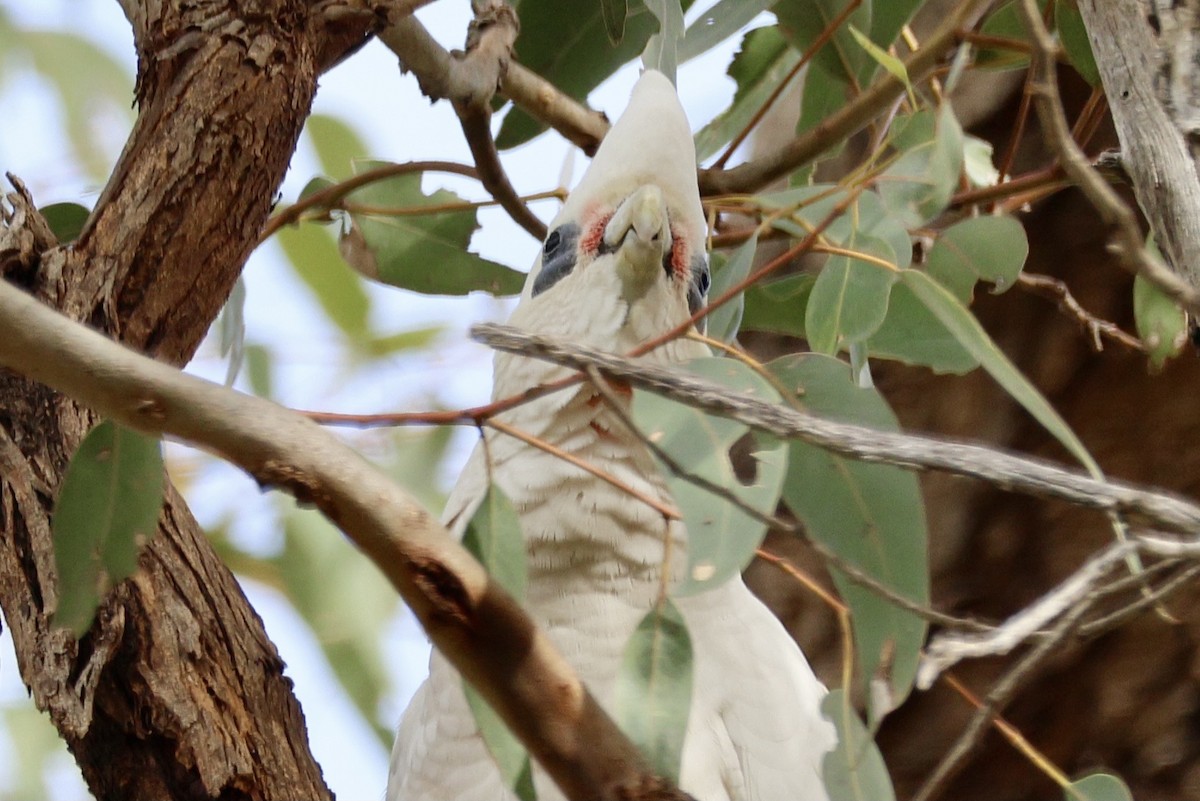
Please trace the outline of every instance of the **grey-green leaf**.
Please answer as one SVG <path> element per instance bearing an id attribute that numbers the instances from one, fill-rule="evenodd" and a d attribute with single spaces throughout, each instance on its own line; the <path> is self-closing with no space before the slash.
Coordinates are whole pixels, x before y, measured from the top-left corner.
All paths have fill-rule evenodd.
<path id="1" fill-rule="evenodd" d="M 727 71 L 737 87 L 731 104 L 695 135 L 697 158 L 701 163 L 707 160 L 745 128 L 796 65 L 801 54 L 787 45 L 776 25 L 749 30 L 744 37 L 740 48 L 731 61 Z"/>
<path id="2" fill-rule="evenodd" d="M 421 189 L 421 174 L 412 173 L 374 182 L 351 193 L 346 199 L 361 242 L 351 234 L 342 240 L 345 245 L 364 248 L 370 258 L 354 260 L 356 267 L 363 271 L 361 261 L 373 263 L 378 281 L 427 294 L 461 295 L 473 291 L 486 291 L 495 295 L 509 295 L 519 292 L 524 282 L 525 274 L 469 252 L 470 237 L 478 227 L 475 210 L 448 211 L 426 214 L 410 213 L 424 206 L 462 202 L 458 196 L 446 190 L 438 190 L 427 196 Z M 359 165 L 359 172 L 382 166 L 375 161 Z M 354 211 L 353 203 L 362 208 Z"/>
<path id="3" fill-rule="evenodd" d="M 941 233 L 928 253 L 926 270 L 965 304 L 970 304 L 976 281 L 985 280 L 994 284 L 994 292 L 1003 292 L 1014 284 L 1024 265 L 1028 254 L 1028 242 L 1022 225 L 1014 217 L 990 215 L 966 219 L 951 226 Z"/>
<path id="4" fill-rule="evenodd" d="M 705 414 L 693 408 L 647 392 L 634 391 L 633 418 L 640 429 L 682 468 L 732 492 L 744 503 L 763 514 L 775 511 L 786 467 L 786 445 L 755 436 L 754 475 L 743 484 L 730 459 L 729 450 L 748 430 L 742 423 Z M 689 594 L 720 583 L 742 570 L 752 558 L 765 533 L 766 525 L 730 502 L 670 472 L 664 465 L 668 486 L 688 529 L 688 574 L 676 594 Z M 767 381 L 741 362 L 723 358 L 702 358 L 686 364 L 688 371 L 732 389 L 746 392 L 767 401 L 778 402 L 779 395 Z"/>
<path id="5" fill-rule="evenodd" d="M 1101 80 L 1091 47 L 1090 40 L 1077 4 L 1077 0 L 1057 0 L 1055 7 L 1055 23 L 1060 41 L 1072 65 L 1081 76 L 1093 87 L 1101 87 Z"/>
<path id="6" fill-rule="evenodd" d="M 55 561 L 59 582 L 54 624 L 70 629 L 77 638 L 88 630 L 102 598 L 113 586 L 136 572 L 139 551 L 155 533 L 163 502 L 164 474 L 160 441 L 106 420 L 89 431 L 70 460 L 52 516 Z"/>
<path id="7" fill-rule="evenodd" d="M 854 461 L 797 440 L 790 445 L 789 471 L 783 487 L 783 500 L 804 523 L 808 534 L 891 590 L 917 604 L 929 602 L 929 571 L 926 550 L 927 532 L 922 495 L 914 473 L 892 466 Z M 851 611 L 854 635 L 864 682 L 882 682 L 889 702 L 884 709 L 872 700 L 871 720 L 879 720 L 910 693 L 927 626 L 922 619 L 856 584 L 835 568 L 830 568 L 835 583 Z M 828 419 L 862 425 L 884 431 L 899 431 L 898 421 L 878 391 L 857 387 L 846 364 L 836 359 L 815 354 L 801 354 L 774 360 L 767 367 L 785 386 L 797 392 L 796 402 L 805 410 Z"/>
<path id="8" fill-rule="evenodd" d="M 745 304 L 741 328 L 745 330 L 772 331 L 802 338 L 806 336 L 804 324 L 806 308 L 816 277 L 810 274 L 796 274 L 774 281 L 755 283 L 744 294 Z"/>
<path id="9" fill-rule="evenodd" d="M 325 226 L 313 223 L 302 223 L 298 226 L 283 228 L 278 232 L 277 240 L 293 268 L 333 323 L 351 338 L 356 339 L 366 335 L 368 328 L 370 302 L 360 278 L 351 271 L 339 253 L 334 238 Z"/>
<path id="10" fill-rule="evenodd" d="M 938 215 L 946 208 L 958 184 L 963 165 L 964 142 L 961 128 L 949 103 L 945 103 L 936 111 L 920 111 L 905 120 L 897 120 L 898 131 L 893 143 L 900 152 L 899 158 L 877 179 L 878 192 L 888 209 L 910 229 L 924 224 Z"/>
<path id="11" fill-rule="evenodd" d="M 703 13 L 687 28 L 679 55 L 681 63 L 702 54 L 730 37 L 773 4 L 776 0 L 718 0 L 709 10 Z"/>
<path id="12" fill-rule="evenodd" d="M 527 750 L 511 732 L 501 718 L 474 688 L 464 680 L 463 687 L 468 705 L 488 751 L 496 764 L 507 787 L 511 789 L 520 801 L 535 801 L 537 796 L 532 780 L 531 763 Z"/>
<path id="13" fill-rule="evenodd" d="M 866 342 L 870 356 L 896 360 L 907 364 L 925 366 L 938 373 L 964 374 L 978 367 L 979 362 L 937 318 L 921 303 L 907 286 L 900 282 L 893 285 L 884 322 Z"/>
<path id="14" fill-rule="evenodd" d="M 823 701 L 821 707 L 823 715 L 834 723 L 838 736 L 837 746 L 824 757 L 823 776 L 830 801 L 895 801 L 895 792 L 880 751 L 842 690 L 830 691 Z"/>
<path id="15" fill-rule="evenodd" d="M 915 270 L 901 271 L 901 281 L 912 291 L 914 295 L 979 362 L 997 382 L 1077 459 L 1081 462 L 1093 477 L 1104 478 L 1100 468 L 1066 422 L 1041 394 L 1013 364 L 991 339 L 976 318 L 946 289 L 925 274 Z"/>
<path id="16" fill-rule="evenodd" d="M 339 118 L 324 114 L 317 113 L 309 116 L 305 123 L 305 131 L 316 152 L 317 158 L 323 172 L 339 181 L 345 180 L 354 174 L 353 163 L 355 159 L 363 158 L 367 152 L 366 145 L 353 127 Z"/>
<path id="17" fill-rule="evenodd" d="M 1127 785 L 1117 776 L 1105 773 L 1093 773 L 1072 782 L 1064 788 L 1064 797 L 1066 801 L 1133 801 L 1133 796 Z"/>
<path id="18" fill-rule="evenodd" d="M 644 66 L 659 70 L 674 83 L 679 59 L 678 52 L 685 32 L 683 10 L 678 0 L 642 0 L 659 22 L 659 29 L 648 41 L 642 56 Z"/>
<path id="19" fill-rule="evenodd" d="M 627 0 L 599 0 L 607 34 L 610 41 L 614 46 L 619 45 L 624 35 L 628 6 Z"/>
<path id="20" fill-rule="evenodd" d="M 1149 357 L 1152 370 L 1159 371 L 1167 360 L 1180 352 L 1187 341 L 1188 335 L 1187 315 L 1175 302 L 1155 285 L 1139 274 L 1134 279 L 1133 299 L 1136 328 Z"/>
<path id="21" fill-rule="evenodd" d="M 807 305 L 805 325 L 810 346 L 814 351 L 831 354 L 851 343 L 865 340 L 880 327 L 886 315 L 889 295 L 897 272 L 872 262 L 841 255 L 834 255 L 829 258 L 817 278 Z M 888 249 L 886 244 L 876 240 L 874 250 Z"/>
<path id="22" fill-rule="evenodd" d="M 527 568 L 524 542 L 518 517 L 511 503 L 498 486 L 491 484 L 467 526 L 463 539 L 463 544 L 510 595 L 519 601 L 524 600 L 527 583 Z"/>
<path id="23" fill-rule="evenodd" d="M 709 293 L 709 298 L 717 298 L 723 295 L 728 289 L 742 281 L 748 276 L 756 254 L 758 237 L 756 233 L 740 246 L 726 259 L 723 254 L 713 253 L 713 275 L 712 286 Z M 707 335 L 722 342 L 732 342 L 736 336 L 743 316 L 744 294 L 739 294 L 713 311 L 707 316 Z"/>
<path id="24" fill-rule="evenodd" d="M 663 599 L 639 624 L 626 646 L 617 678 L 614 694 L 615 716 L 622 729 L 647 757 L 655 770 L 674 781 L 678 781 L 683 745 L 691 703 L 693 675 L 693 656 L 691 640 L 682 617 L 670 599 Z"/>

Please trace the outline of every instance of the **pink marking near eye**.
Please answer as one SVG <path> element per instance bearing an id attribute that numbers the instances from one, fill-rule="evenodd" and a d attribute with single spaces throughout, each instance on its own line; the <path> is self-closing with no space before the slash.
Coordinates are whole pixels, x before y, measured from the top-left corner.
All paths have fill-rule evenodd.
<path id="1" fill-rule="evenodd" d="M 691 267 L 689 258 L 690 254 L 687 241 L 680 236 L 680 231 L 675 226 L 671 226 L 672 243 L 671 258 L 671 266 L 676 277 L 682 280 L 690 280 Z"/>
<path id="2" fill-rule="evenodd" d="M 585 232 L 579 243 L 580 252 L 589 254 L 597 252 L 603 239 L 605 229 L 612 216 L 612 212 L 607 212 L 599 215 L 594 222 L 585 227 Z"/>

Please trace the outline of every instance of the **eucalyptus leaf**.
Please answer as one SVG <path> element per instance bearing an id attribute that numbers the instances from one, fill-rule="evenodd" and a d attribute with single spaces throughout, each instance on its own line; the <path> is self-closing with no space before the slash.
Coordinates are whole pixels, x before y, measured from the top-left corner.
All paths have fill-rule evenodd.
<path id="1" fill-rule="evenodd" d="M 645 67 L 655 69 L 663 73 L 674 83 L 679 59 L 678 51 L 685 32 L 683 11 L 678 0 L 643 0 L 647 8 L 656 18 L 659 24 L 659 29 L 648 41 L 642 57 Z"/>
<path id="2" fill-rule="evenodd" d="M 926 265 L 927 272 L 953 293 L 964 305 L 972 301 L 975 284 L 981 280 L 991 282 L 996 293 L 1003 292 L 1015 284 L 1027 258 L 1029 247 L 1023 226 L 1010 215 L 988 215 L 966 219 L 951 226 L 940 234 L 928 254 Z"/>
<path id="3" fill-rule="evenodd" d="M 806 330 L 804 324 L 806 308 L 816 277 L 810 274 L 797 274 L 773 281 L 755 283 L 744 294 L 745 304 L 741 329 L 746 330 L 768 331 L 786 334 L 800 338 L 806 338 Z"/>
<path id="4" fill-rule="evenodd" d="M 813 57 L 811 63 L 813 67 L 842 83 L 857 88 L 864 86 L 876 68 L 876 64 L 857 43 L 848 28 L 852 25 L 861 30 L 869 30 L 871 25 L 871 3 L 862 2 L 841 22 Z M 798 53 L 808 51 L 850 4 L 851 0 L 781 0 L 772 7 L 781 28 Z"/>
<path id="5" fill-rule="evenodd" d="M 799 441 L 790 442 L 789 467 L 782 494 L 786 505 L 804 522 L 806 533 L 897 594 L 921 605 L 929 601 L 928 537 L 923 501 L 915 474 L 898 467 L 852 460 Z M 924 620 L 850 581 L 834 566 L 830 572 L 850 611 L 863 682 L 880 684 L 887 692 L 872 695 L 871 719 L 877 722 L 910 693 L 927 627 Z M 890 432 L 900 430 L 894 414 L 876 390 L 857 386 L 846 363 L 819 354 L 800 354 L 775 360 L 767 366 L 780 382 L 797 393 L 795 401 L 804 410 L 824 418 Z"/>
<path id="6" fill-rule="evenodd" d="M 523 744 L 514 736 L 500 717 L 475 689 L 464 681 L 463 686 L 467 703 L 489 753 L 495 762 L 506 785 L 520 801 L 534 801 L 537 797 L 533 781 L 530 758 Z"/>
<path id="7" fill-rule="evenodd" d="M 693 649 L 685 623 L 677 608 L 669 599 L 663 599 L 656 607 L 650 610 L 637 627 L 626 646 L 614 689 L 615 716 L 621 728 L 647 757 L 655 771 L 677 783 L 691 703 L 693 674 Z"/>
<path id="8" fill-rule="evenodd" d="M 729 449 L 749 431 L 745 425 L 723 417 L 709 416 L 691 407 L 648 392 L 635 390 L 632 410 L 635 423 L 647 437 L 686 470 L 734 493 L 742 502 L 763 513 L 774 511 L 786 469 L 786 444 L 755 436 L 754 475 L 748 484 L 741 481 L 729 456 Z M 688 573 L 676 594 L 688 595 L 718 584 L 741 571 L 748 564 L 766 532 L 766 525 L 731 503 L 673 473 L 664 465 L 668 488 L 683 516 L 688 533 Z M 736 359 L 704 358 L 690 361 L 684 369 L 729 388 L 748 393 L 769 402 L 778 402 L 779 395 L 765 379 Z"/>
<path id="9" fill-rule="evenodd" d="M 1091 47 L 1090 40 L 1077 4 L 1077 0 L 1055 0 L 1055 23 L 1060 41 L 1072 66 L 1092 87 L 1101 87 L 1101 79 Z"/>
<path id="10" fill-rule="evenodd" d="M 1117 776 L 1105 773 L 1093 773 L 1072 782 L 1063 788 L 1065 801 L 1133 801 L 1133 796 L 1127 785 Z"/>
<path id="11" fill-rule="evenodd" d="M 365 143 L 354 128 L 343 120 L 326 114 L 314 113 L 305 120 L 305 131 L 315 150 L 322 171 L 338 181 L 346 180 L 354 175 L 353 160 L 365 157 L 367 150 Z"/>
<path id="12" fill-rule="evenodd" d="M 1029 66 L 1030 60 L 1029 55 L 1032 45 L 1017 8 L 1016 0 L 1007 0 L 986 18 L 980 27 L 980 33 L 995 40 L 1007 40 L 1011 47 L 980 47 L 976 59 L 976 65 L 981 68 L 995 70 L 1023 69 Z"/>
<path id="13" fill-rule="evenodd" d="M 842 689 L 830 691 L 822 702 L 821 709 L 824 716 L 835 724 L 838 737 L 837 746 L 824 757 L 822 773 L 830 801 L 895 801 L 896 796 L 883 758 L 871 735 L 858 717 Z"/>
<path id="14" fill-rule="evenodd" d="M 369 274 L 372 268 L 379 281 L 426 294 L 462 295 L 472 291 L 486 291 L 495 295 L 510 295 L 520 291 L 525 279 L 524 274 L 470 252 L 468 248 L 472 234 L 478 227 L 475 210 L 470 209 L 422 214 L 412 213 L 424 207 L 461 203 L 461 198 L 445 189 L 427 195 L 421 190 L 421 174 L 409 173 L 374 182 L 349 194 L 346 199 L 355 228 L 343 238 L 343 250 L 352 253 L 353 265 Z M 358 165 L 361 172 L 380 167 L 379 163 L 368 162 Z"/>
<path id="15" fill-rule="evenodd" d="M 831 354 L 851 343 L 864 341 L 881 326 L 886 315 L 889 295 L 897 274 L 895 270 L 870 261 L 842 255 L 833 255 L 827 261 L 817 278 L 807 305 L 805 324 L 809 343 L 814 351 Z M 885 243 L 873 239 L 872 251 L 891 250 Z M 868 238 L 863 236 L 856 245 L 865 245 Z"/>
<path id="16" fill-rule="evenodd" d="M 789 75 L 799 60 L 800 54 L 789 47 L 776 26 L 767 26 L 748 31 L 743 39 L 740 50 L 733 57 L 727 71 L 737 87 L 731 104 L 694 135 L 698 161 L 704 162 L 745 129 L 785 78 Z"/>
<path id="17" fill-rule="evenodd" d="M 626 20 L 628 13 L 628 0 L 600 0 L 601 9 L 607 35 L 610 41 L 614 46 L 619 45 L 624 35 Z"/>
<path id="18" fill-rule="evenodd" d="M 302 223 L 297 226 L 284 228 L 279 231 L 276 238 L 296 273 L 311 292 L 331 321 L 348 336 L 353 339 L 362 338 L 368 331 L 370 302 L 360 278 L 351 271 L 339 253 L 333 237 L 327 227 L 314 223 Z"/>
<path id="19" fill-rule="evenodd" d="M 713 253 L 714 264 L 712 285 L 709 294 L 709 298 L 718 298 L 749 275 L 757 250 L 758 237 L 756 233 L 740 246 L 726 259 L 723 254 Z M 736 337 L 743 316 L 744 294 L 740 294 L 714 310 L 706 316 L 708 336 L 723 342 L 732 342 Z"/>
<path id="20" fill-rule="evenodd" d="M 898 159 L 877 179 L 878 192 L 884 203 L 894 216 L 910 229 L 923 225 L 941 213 L 947 207 L 962 174 L 964 145 L 963 133 L 949 103 L 944 103 L 937 111 L 923 110 L 913 115 L 893 142 L 900 152 Z"/>
<path id="21" fill-rule="evenodd" d="M 140 551 L 155 533 L 162 506 L 165 480 L 160 441 L 107 420 L 94 427 L 84 438 L 69 461 L 51 520 L 58 585 L 57 605 L 53 616 L 54 624 L 69 629 L 78 638 L 90 628 L 100 601 L 112 587 L 135 573 Z"/>
<path id="22" fill-rule="evenodd" d="M 1180 352 L 1188 340 L 1188 328 L 1187 315 L 1174 301 L 1151 282 L 1139 274 L 1134 278 L 1133 299 L 1135 322 L 1138 334 L 1146 348 L 1152 370 L 1160 371 L 1166 361 Z"/>
<path id="23" fill-rule="evenodd" d="M 381 745 L 388 748 L 394 736 L 393 721 L 380 721 L 378 711 L 391 682 L 382 646 L 388 625 L 396 612 L 398 601 L 395 591 L 375 566 L 353 547 L 330 522 L 313 510 L 302 509 L 289 499 L 283 499 L 276 505 L 285 536 L 283 550 L 269 560 L 280 580 L 280 588 L 311 630 L 338 681 Z"/>
<path id="24" fill-rule="evenodd" d="M 907 364 L 927 367 L 937 373 L 965 374 L 979 366 L 979 362 L 958 340 L 943 323 L 926 308 L 902 281 L 893 285 L 884 322 L 867 341 L 867 347 L 871 356 L 899 361 Z"/>
<path id="25" fill-rule="evenodd" d="M 687 28 L 679 54 L 680 64 L 709 50 L 727 40 L 761 13 L 769 8 L 777 0 L 717 0 L 708 10 L 704 12 Z"/>

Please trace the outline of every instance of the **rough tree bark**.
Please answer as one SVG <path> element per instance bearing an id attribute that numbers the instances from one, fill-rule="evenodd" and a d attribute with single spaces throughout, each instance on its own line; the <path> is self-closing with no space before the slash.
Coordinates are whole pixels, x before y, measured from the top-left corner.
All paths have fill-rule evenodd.
<path id="1" fill-rule="evenodd" d="M 79 643 L 48 624 L 58 598 L 50 537 L 50 512 L 67 460 L 96 417 L 68 399 L 6 371 L 0 371 L 0 604 L 11 629 L 20 671 L 38 707 L 49 713 L 97 798 L 325 798 L 331 796 L 308 749 L 304 720 L 276 651 L 230 572 L 216 557 L 180 496 L 170 489 L 157 534 L 141 557 L 142 571 L 114 591 L 91 630 Z M 375 19 L 366 3 L 277 0 L 225 3 L 172 1 L 160 3 L 121 3 L 134 29 L 139 67 L 136 97 L 140 114 L 122 156 L 85 229 L 71 248 L 52 248 L 46 238 L 7 250 L 0 240 L 0 271 L 52 306 L 166 362 L 181 366 L 190 358 L 224 301 L 259 235 L 312 102 L 318 73 L 363 41 Z"/>

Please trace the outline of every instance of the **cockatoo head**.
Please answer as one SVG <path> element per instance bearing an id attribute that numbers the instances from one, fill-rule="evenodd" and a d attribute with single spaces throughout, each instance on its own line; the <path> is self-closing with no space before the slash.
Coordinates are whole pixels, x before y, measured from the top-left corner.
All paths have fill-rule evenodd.
<path id="1" fill-rule="evenodd" d="M 658 71 L 646 71 L 637 82 L 627 109 L 604 139 L 591 164 L 551 225 L 541 252 L 530 273 L 510 324 L 534 332 L 556 335 L 582 344 L 624 352 L 679 325 L 704 304 L 710 280 L 705 247 L 706 227 L 697 187 L 695 153 L 690 127 L 671 82 Z M 666 348 L 665 360 L 678 361 L 700 354 L 704 348 L 681 340 Z"/>

